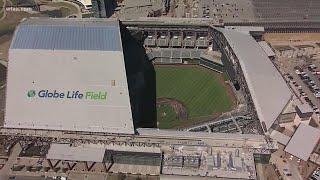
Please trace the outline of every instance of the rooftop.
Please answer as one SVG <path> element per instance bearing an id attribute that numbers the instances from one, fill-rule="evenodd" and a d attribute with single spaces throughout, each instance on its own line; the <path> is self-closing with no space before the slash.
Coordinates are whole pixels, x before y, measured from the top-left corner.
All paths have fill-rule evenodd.
<path id="1" fill-rule="evenodd" d="M 275 56 L 275 54 L 271 47 L 269 45 L 266 41 L 261 41 L 259 42 L 258 42 L 261 48 L 264 50 L 268 57 L 273 56 Z"/>
<path id="2" fill-rule="evenodd" d="M 227 140 L 228 139 L 237 140 L 241 141 L 245 139 L 248 140 L 248 139 L 262 142 L 266 142 L 263 135 L 249 134 L 242 134 L 222 133 L 217 133 L 197 132 L 182 131 L 170 130 L 165 130 L 149 128 L 140 128 L 136 130 L 140 136 L 145 136 L 164 137 L 169 137 L 167 136 L 174 137 L 182 137 L 189 138 L 193 137 L 204 138 L 212 138 L 216 140 L 223 139 Z"/>
<path id="3" fill-rule="evenodd" d="M 285 149 L 285 151 L 305 161 L 307 161 L 309 158 L 313 150 L 318 143 L 320 138 L 320 130 L 305 124 L 301 123 L 297 129 L 287 145 Z"/>
<path id="4" fill-rule="evenodd" d="M 119 22 L 114 20 L 104 20 L 96 19 L 92 20 L 74 19 L 72 21 L 65 19 L 50 19 L 32 18 L 24 21 L 17 27 L 10 49 L 40 49 L 63 50 L 85 50 L 122 51 Z"/>
<path id="5" fill-rule="evenodd" d="M 272 63 L 266 54 L 252 36 L 233 30 L 228 30 L 220 28 L 215 28 L 222 33 L 223 33 L 229 44 L 231 48 L 232 48 L 238 59 L 250 92 L 253 101 L 259 118 L 261 123 L 265 125 L 268 130 L 283 110 L 291 98 L 292 94 L 284 80 L 281 75 Z"/>
<path id="6" fill-rule="evenodd" d="M 291 137 L 287 136 L 284 134 L 278 131 L 274 130 L 273 130 L 270 135 L 271 138 L 274 139 L 281 144 L 285 145 L 289 142 L 290 138 Z"/>
<path id="7" fill-rule="evenodd" d="M 102 147 L 96 146 L 97 147 L 87 145 L 77 146 L 78 147 L 73 147 L 69 144 L 51 144 L 50 148 L 47 155 L 47 159 L 65 160 L 76 161 L 80 161 L 99 162 L 103 162 L 104 157 L 106 149 Z"/>
<path id="8" fill-rule="evenodd" d="M 127 80 L 119 21 L 115 20 L 85 19 L 39 19 L 34 18 L 24 20 L 16 29 L 9 52 L 6 105 L 4 127 L 9 128 L 38 129 L 44 129 L 68 131 L 75 131 L 121 133 L 134 134 L 134 129 Z"/>
<path id="9" fill-rule="evenodd" d="M 313 109 L 311 108 L 309 104 L 305 103 L 301 104 L 299 104 L 296 106 L 300 111 L 300 112 L 304 114 L 305 113 L 313 113 Z"/>
<path id="10" fill-rule="evenodd" d="M 235 30 L 246 34 L 250 34 L 250 32 L 262 32 L 266 31 L 264 29 L 264 27 L 256 26 L 225 26 L 225 29 L 231 30 Z"/>

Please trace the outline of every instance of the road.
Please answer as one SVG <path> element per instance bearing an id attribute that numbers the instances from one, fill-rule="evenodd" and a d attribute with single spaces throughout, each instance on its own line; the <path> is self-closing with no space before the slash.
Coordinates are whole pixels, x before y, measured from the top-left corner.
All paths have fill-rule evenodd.
<path id="1" fill-rule="evenodd" d="M 298 165 L 297 162 L 296 162 L 293 160 L 288 160 L 287 162 L 289 171 L 293 174 L 292 175 L 291 177 L 287 177 L 288 180 L 303 180 L 302 175 L 301 177 L 300 173 L 298 169 Z"/>
<path id="2" fill-rule="evenodd" d="M 270 162 L 275 164 L 279 170 L 281 175 L 282 176 L 284 180 L 303 180 L 298 170 L 298 165 L 297 160 L 295 157 L 293 160 L 287 159 L 284 151 L 284 147 L 283 145 L 279 145 L 279 149 L 271 155 L 271 157 Z M 288 173 L 289 172 L 293 175 L 291 176 L 286 176 L 284 172 L 284 169 L 288 169 Z"/>
<path id="3" fill-rule="evenodd" d="M 11 153 L 8 159 L 8 160 L 4 166 L 0 171 L 0 179 L 3 180 L 9 179 L 10 171 L 11 173 L 11 168 L 13 165 L 15 161 L 19 155 L 22 149 L 19 143 L 17 143 L 12 149 Z"/>

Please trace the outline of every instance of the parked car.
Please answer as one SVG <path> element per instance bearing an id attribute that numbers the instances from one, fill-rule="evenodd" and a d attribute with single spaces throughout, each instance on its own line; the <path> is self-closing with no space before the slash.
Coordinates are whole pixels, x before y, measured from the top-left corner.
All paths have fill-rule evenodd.
<path id="1" fill-rule="evenodd" d="M 299 93 L 303 96 L 306 96 L 306 93 L 304 92 Z"/>
<path id="2" fill-rule="evenodd" d="M 292 176 L 292 173 L 286 168 L 284 168 L 283 171 L 284 175 L 288 176 Z"/>
<path id="3" fill-rule="evenodd" d="M 310 64 L 308 67 L 312 69 L 316 69 L 318 67 L 314 64 Z"/>

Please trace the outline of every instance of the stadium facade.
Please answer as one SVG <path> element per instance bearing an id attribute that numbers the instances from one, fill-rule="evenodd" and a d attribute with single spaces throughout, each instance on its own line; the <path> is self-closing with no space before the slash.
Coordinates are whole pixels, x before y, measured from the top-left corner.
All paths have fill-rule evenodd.
<path id="1" fill-rule="evenodd" d="M 119 22 L 112 20 L 79 20 L 69 21 L 61 19 L 29 19 L 22 22 L 16 29 L 9 52 L 8 77 L 6 107 L 4 128 L 38 129 L 94 132 L 134 134 L 134 124 L 141 118 L 139 114 L 141 102 L 142 88 L 144 84 L 143 63 L 144 58 L 143 51 L 136 50 L 134 59 L 130 59 L 128 52 L 124 53 L 122 39 L 128 40 L 128 35 L 123 35 Z M 124 42 L 135 47 L 132 43 Z M 134 97 L 130 99 L 130 93 Z M 131 68 L 126 68 L 127 64 Z"/>

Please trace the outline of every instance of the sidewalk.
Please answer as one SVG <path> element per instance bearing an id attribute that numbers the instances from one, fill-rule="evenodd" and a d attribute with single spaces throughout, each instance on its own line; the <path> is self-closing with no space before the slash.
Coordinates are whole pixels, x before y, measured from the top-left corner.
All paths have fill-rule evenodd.
<path id="1" fill-rule="evenodd" d="M 17 143 L 12 149 L 11 153 L 8 159 L 8 160 L 4 166 L 0 171 L 0 178 L 1 180 L 5 180 L 8 179 L 12 170 L 11 169 L 13 165 L 20 153 L 22 149 L 19 143 Z"/>

